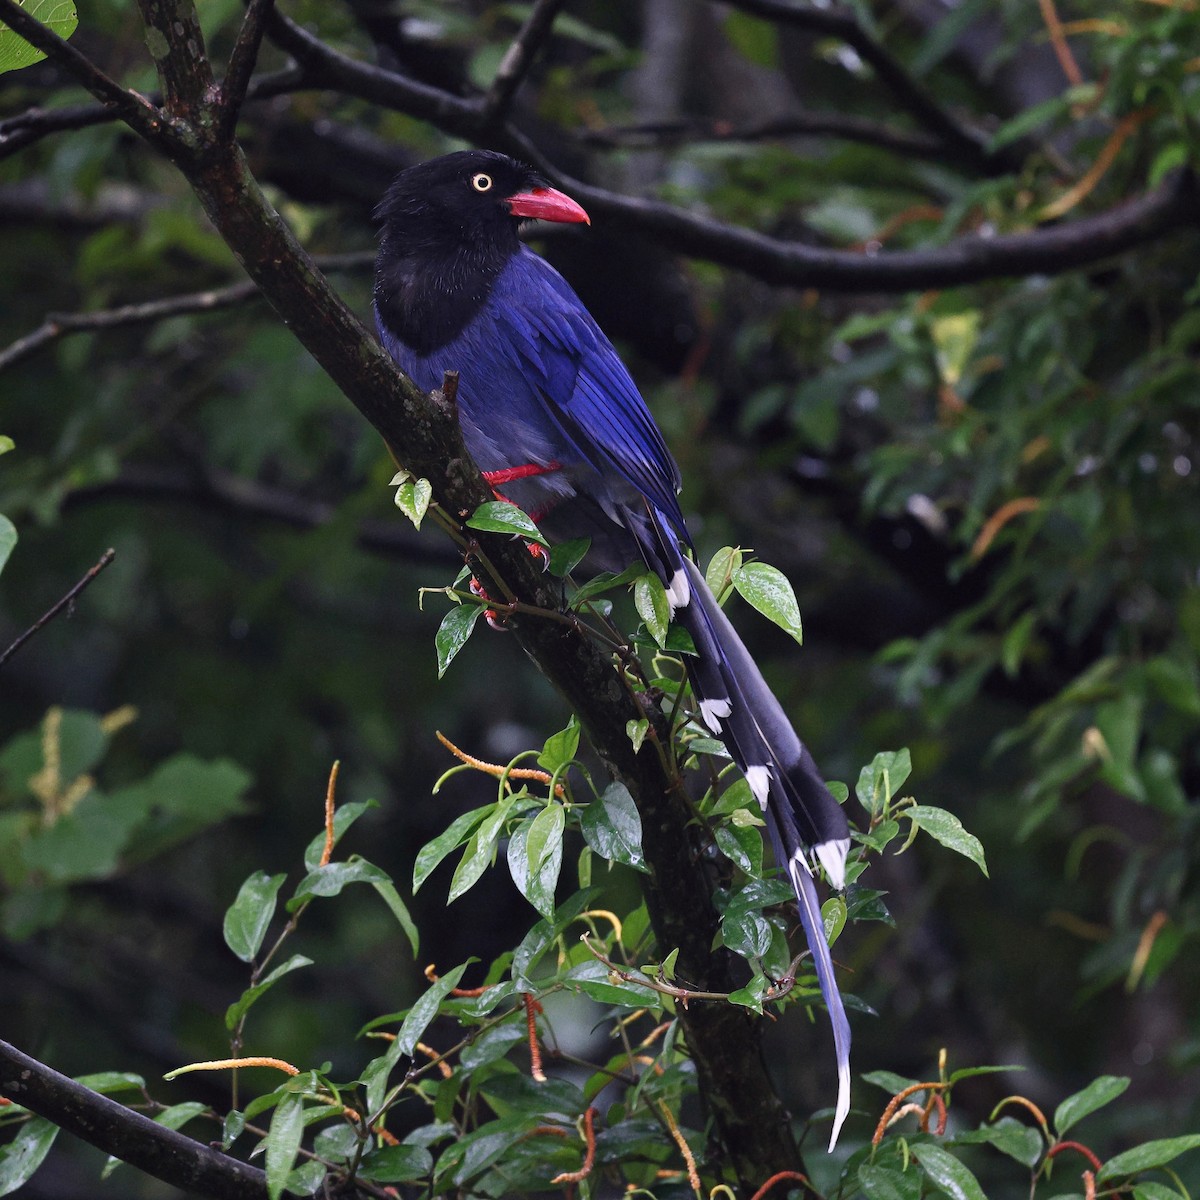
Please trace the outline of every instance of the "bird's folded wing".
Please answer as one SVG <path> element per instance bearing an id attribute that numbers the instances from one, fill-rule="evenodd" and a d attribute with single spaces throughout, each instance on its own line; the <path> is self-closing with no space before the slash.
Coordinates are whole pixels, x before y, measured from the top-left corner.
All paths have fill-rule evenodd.
<path id="1" fill-rule="evenodd" d="M 680 529 L 683 523 L 676 496 L 680 481 L 678 469 L 639 392 L 615 350 L 559 274 L 535 255 L 521 254 L 506 268 L 504 286 L 495 297 L 497 318 L 508 338 L 509 352 L 519 357 L 527 381 L 535 385 L 551 419 L 603 477 L 615 471 Z"/>

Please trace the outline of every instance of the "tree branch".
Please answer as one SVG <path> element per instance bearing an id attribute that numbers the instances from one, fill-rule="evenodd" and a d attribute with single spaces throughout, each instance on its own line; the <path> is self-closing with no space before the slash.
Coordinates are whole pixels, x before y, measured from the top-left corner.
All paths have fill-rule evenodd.
<path id="1" fill-rule="evenodd" d="M 251 281 L 243 281 L 223 288 L 205 290 L 111 309 L 77 313 L 48 314 L 40 326 L 0 351 L 0 373 L 20 362 L 45 346 L 68 334 L 151 323 L 178 315 L 212 312 L 261 299 L 259 288 Z M 368 267 L 374 262 L 374 252 L 323 256 L 316 261 L 325 271 L 356 270 Z"/>
<path id="2" fill-rule="evenodd" d="M 36 106 L 0 122 L 0 161 L 51 134 L 76 130 L 121 119 L 116 106 L 109 104 L 89 104 L 47 109 Z M 249 102 L 298 91 L 310 86 L 301 67 L 292 65 L 250 80 L 244 100 Z M 161 103 L 161 95 L 153 94 L 145 98 L 156 107 Z"/>
<path id="3" fill-rule="evenodd" d="M 226 139 L 233 136 L 242 105 L 246 97 L 269 14 L 273 10 L 274 0 L 249 0 L 227 67 L 219 102 L 219 136 Z"/>
<path id="4" fill-rule="evenodd" d="M 932 250 L 882 252 L 875 254 L 821 248 L 779 239 L 729 225 L 657 201 L 617 195 L 556 173 L 556 181 L 594 214 L 604 215 L 678 252 L 740 270 L 771 284 L 849 292 L 899 292 L 947 287 L 1033 273 L 1051 275 L 1090 265 L 1182 229 L 1200 227 L 1200 187 L 1190 169 L 1174 171 L 1158 188 L 1096 215 L 1020 233 L 994 236 L 968 235 Z"/>
<path id="5" fill-rule="evenodd" d="M 768 119 L 754 124 L 740 125 L 714 120 L 684 119 L 580 130 L 575 137 L 583 144 L 608 148 L 652 149 L 708 141 L 728 141 L 751 142 L 799 137 L 832 137 L 874 145 L 898 154 L 939 161 L 947 157 L 949 149 L 945 142 L 931 135 L 894 128 L 875 122 L 838 113 L 804 112 Z"/>
<path id="6" fill-rule="evenodd" d="M 58 36 L 13 0 L 0 0 L 0 21 L 36 48 L 43 51 L 77 80 L 82 86 L 140 133 L 154 141 L 161 126 L 162 115 L 148 99 L 135 91 L 125 89 L 114 81 L 71 44 Z"/>
<path id="7" fill-rule="evenodd" d="M 69 591 L 0 654 L 0 668 L 12 657 L 20 647 L 65 609 L 71 607 L 75 600 L 114 559 L 115 551 L 110 548 L 103 553 L 100 558 Z"/>
<path id="8" fill-rule="evenodd" d="M 736 269 L 775 285 L 818 288 L 846 292 L 900 292 L 958 285 L 1031 273 L 1055 274 L 1097 263 L 1126 250 L 1200 223 L 1200 189 L 1191 170 L 1176 171 L 1154 190 L 1095 216 L 1011 235 L 961 237 L 937 249 L 870 254 L 810 246 L 731 225 L 655 200 L 622 195 L 565 176 L 513 127 L 488 131 L 479 105 L 343 56 L 275 13 L 268 35 L 299 59 L 314 81 L 426 120 L 456 136 L 487 142 L 525 158 L 589 209 L 638 234 L 650 236 L 668 249 Z M 792 13 L 807 12 L 771 0 L 771 5 Z"/>
<path id="9" fill-rule="evenodd" d="M 267 24 L 267 36 L 296 60 L 313 86 L 329 87 L 426 120 L 445 132 L 471 139 L 483 129 L 481 104 L 455 96 L 448 92 L 416 81 L 400 74 L 362 63 L 331 48 L 297 24 L 277 11 L 272 11 Z"/>
<path id="10" fill-rule="evenodd" d="M 325 526 L 336 515 L 336 506 L 291 491 L 210 467 L 192 471 L 146 465 L 125 468 L 116 478 L 70 490 L 61 503 L 64 511 L 97 502 L 127 498 L 199 505 L 242 518 L 273 521 L 304 532 Z M 450 568 L 461 563 L 461 556 L 443 542 L 419 534 L 406 522 L 390 519 L 371 519 L 358 522 L 356 540 L 361 549 L 408 562 L 435 564 Z"/>
<path id="11" fill-rule="evenodd" d="M 482 105 L 482 118 L 486 126 L 503 123 L 518 89 L 530 70 L 538 49 L 550 32 L 556 18 L 565 0 L 535 0 L 527 18 L 502 58 Z"/>
<path id="12" fill-rule="evenodd" d="M 331 288 L 262 193 L 236 143 L 199 145 L 183 139 L 172 145 L 173 159 L 187 176 L 210 219 L 289 328 L 414 473 L 429 479 L 441 507 L 460 520 L 492 497 L 466 451 L 454 414 L 437 396 L 425 397 L 396 367 Z M 705 990 L 727 990 L 727 957 L 710 951 L 717 930 L 708 877 L 691 844 L 690 813 L 649 744 L 635 753 L 626 732 L 627 723 L 642 716 L 609 658 L 573 624 L 516 615 L 511 622 L 516 637 L 579 714 L 587 734 L 613 775 L 624 782 L 642 809 L 646 858 L 654 867 L 646 885 L 647 903 L 662 946 L 679 946 L 679 969 Z M 798 1158 L 787 1115 L 773 1089 L 762 1060 L 756 1024 L 747 1013 L 728 1005 L 692 1009 L 681 1017 L 702 1086 L 735 1170 L 749 1187 L 778 1170 L 795 1168 Z M 181 120 L 194 129 L 211 114 L 193 82 L 203 74 L 192 63 L 191 19 L 182 0 L 167 15 L 163 0 L 141 0 L 164 78 L 179 80 L 175 94 Z M 522 547 L 506 538 L 459 529 L 480 581 L 540 609 L 556 609 L 560 596 Z M 439 92 L 425 89 L 447 113 L 461 107 Z M 371 76 L 395 86 L 394 79 L 379 71 Z"/>
<path id="13" fill-rule="evenodd" d="M 936 100 L 881 43 L 877 42 L 863 27 L 853 9 L 840 6 L 819 8 L 814 5 L 801 7 L 786 0 L 729 0 L 732 6 L 779 25 L 787 25 L 843 41 L 867 64 L 905 110 L 939 138 L 955 148 L 974 168 L 989 174 L 1002 174 L 1020 165 L 1011 147 L 999 152 L 988 152 L 984 135 L 961 121 L 938 104 Z"/>
<path id="14" fill-rule="evenodd" d="M 265 1173 L 164 1126 L 56 1072 L 7 1043 L 0 1040 L 0 1093 L 102 1150 L 170 1184 L 222 1200 L 263 1200 L 267 1195 Z"/>

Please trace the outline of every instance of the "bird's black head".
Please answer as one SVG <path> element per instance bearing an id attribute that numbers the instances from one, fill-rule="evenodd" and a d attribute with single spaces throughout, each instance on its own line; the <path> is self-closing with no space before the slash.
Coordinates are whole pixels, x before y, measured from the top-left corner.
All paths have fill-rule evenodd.
<path id="1" fill-rule="evenodd" d="M 540 174 L 525 164 L 494 151 L 471 150 L 451 154 L 408 168 L 395 179 L 374 214 L 382 225 L 384 243 L 405 254 L 420 247 L 456 249 L 469 242 L 510 253 L 516 250 L 518 225 L 524 220 L 537 218 L 560 222 L 588 222 L 586 212 L 571 199 L 550 187 Z"/>
<path id="2" fill-rule="evenodd" d="M 398 176 L 375 211 L 383 231 L 376 272 L 375 307 L 382 328 L 417 353 L 424 355 L 453 338 L 485 303 L 497 276 L 519 247 L 518 226 L 525 220 L 537 218 L 560 222 L 588 222 L 586 212 L 571 199 L 550 187 L 541 175 L 523 163 L 495 152 L 476 150 L 450 154 L 407 169 Z"/>

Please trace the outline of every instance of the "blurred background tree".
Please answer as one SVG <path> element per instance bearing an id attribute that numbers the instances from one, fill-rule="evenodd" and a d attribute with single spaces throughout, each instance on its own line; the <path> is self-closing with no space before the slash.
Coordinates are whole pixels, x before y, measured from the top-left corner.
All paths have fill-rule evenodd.
<path id="1" fill-rule="evenodd" d="M 925 1079 L 943 1046 L 954 1063 L 1022 1063 L 1021 1092 L 1050 1104 L 1102 1072 L 1133 1077 L 1124 1104 L 1092 1119 L 1111 1143 L 1198 1127 L 1200 1060 L 1198 820 L 1200 784 L 1200 194 L 1195 185 L 1200 109 L 1200 12 L 1184 0 L 1116 0 L 1107 8 L 902 2 L 813 9 L 766 0 L 567 5 L 507 93 L 493 81 L 528 5 L 289 2 L 270 24 L 238 133 L 272 200 L 360 315 L 368 315 L 373 205 L 398 168 L 467 143 L 529 147 L 593 214 L 588 233 L 533 232 L 625 354 L 679 460 L 702 557 L 727 542 L 751 547 L 795 582 L 805 622 L 805 649 L 744 614 L 737 621 L 828 777 L 850 781 L 879 746 L 911 746 L 918 796 L 955 811 L 986 845 L 992 880 L 919 849 L 883 864 L 894 926 L 838 947 L 879 1019 L 856 1018 L 856 1065 Z M 76 604 L 0 667 L 0 939 L 5 1035 L 70 1071 L 120 1065 L 156 1076 L 187 1060 L 222 1056 L 222 1012 L 244 980 L 220 942 L 221 913 L 252 869 L 288 870 L 313 835 L 331 759 L 342 760 L 342 798 L 379 801 L 355 830 L 383 866 L 404 878 L 417 849 L 492 787 L 463 778 L 430 793 L 449 761 L 433 733 L 501 762 L 563 725 L 566 710 L 509 637 L 479 635 L 440 683 L 431 642 L 441 611 L 421 611 L 417 589 L 447 584 L 458 562 L 450 545 L 390 511 L 391 462 L 376 436 L 248 286 L 182 177 L 48 61 L 0 78 L 0 430 L 15 447 L 0 459 L 0 508 L 20 535 L 0 577 L 0 647 L 14 640 L 111 545 L 116 558 Z M 346 1029 L 407 1003 L 424 984 L 386 911 L 368 900 L 315 912 L 307 930 L 318 966 L 264 1003 L 262 1037 L 342 1069 Z M 413 910 L 438 961 L 491 960 L 530 924 L 528 905 L 498 872 L 444 912 L 445 880 L 420 892 Z M 157 78 L 129 6 L 94 3 L 71 42 L 123 84 L 153 94 Z M 790 1021 L 766 1035 L 783 1095 L 800 1112 L 829 1090 L 826 1056 Z M 63 1157 L 27 1185 L 27 1195 L 129 1194 L 130 1180 L 97 1186 L 89 1161 Z M 200 14 L 215 59 L 229 53 L 242 12 L 236 0 L 210 0 Z M 1019 1084 L 997 1075 L 958 1097 L 976 1120 Z M 409 91 L 381 94 L 326 49 L 408 80 Z M 160 773 L 173 771 L 175 807 L 153 800 Z"/>

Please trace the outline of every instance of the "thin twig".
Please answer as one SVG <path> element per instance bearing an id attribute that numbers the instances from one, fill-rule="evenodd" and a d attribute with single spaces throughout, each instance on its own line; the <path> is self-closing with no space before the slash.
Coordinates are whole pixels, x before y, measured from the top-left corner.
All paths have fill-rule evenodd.
<path id="1" fill-rule="evenodd" d="M 803 111 L 743 125 L 721 120 L 683 119 L 579 130 L 575 136 L 580 142 L 592 146 L 649 150 L 706 142 L 756 142 L 797 137 L 833 137 L 877 146 L 902 155 L 935 160 L 945 159 L 951 151 L 946 142 L 930 134 L 899 129 L 847 114 Z"/>
<path id="2" fill-rule="evenodd" d="M 485 126 L 503 122 L 518 89 L 530 70 L 539 48 L 549 34 L 555 19 L 565 0 L 535 0 L 527 18 L 503 56 L 483 102 L 482 112 Z"/>
<path id="3" fill-rule="evenodd" d="M 266 20 L 273 8 L 274 0 L 249 0 L 227 67 L 225 77 L 221 85 L 218 106 L 218 134 L 225 141 L 233 139 L 239 113 L 246 97 L 266 26 Z"/>
<path id="4" fill-rule="evenodd" d="M 40 326 L 0 351 L 0 371 L 13 366 L 46 345 L 68 334 L 149 323 L 180 315 L 212 312 L 261 299 L 260 289 L 252 281 L 243 281 L 225 287 L 167 297 L 157 300 L 90 312 L 48 314 Z M 324 256 L 315 260 L 317 266 L 326 271 L 359 269 L 374 262 L 374 251 L 349 254 Z"/>
<path id="5" fill-rule="evenodd" d="M 594 947 L 585 932 L 580 938 L 591 954 L 623 982 L 643 987 L 679 1000 L 685 1006 L 692 1001 L 728 1001 L 732 993 L 699 990 L 660 982 L 639 971 L 623 968 L 605 956 Z M 807 952 L 802 952 L 793 959 L 785 976 L 771 987 L 765 990 L 762 999 L 763 1003 L 778 1001 L 788 995 L 796 986 L 796 973 Z"/>
<path id="6" fill-rule="evenodd" d="M 77 598 L 113 560 L 115 556 L 115 550 L 109 547 L 100 558 L 66 594 L 13 642 L 8 647 L 0 656 L 0 668 L 4 665 L 22 645 L 66 608 L 72 605 Z"/>
<path id="7" fill-rule="evenodd" d="M 961 121 L 938 103 L 933 96 L 882 43 L 877 41 L 860 23 L 857 13 L 848 6 L 819 7 L 814 4 L 797 5 L 785 0 L 728 0 L 733 6 L 777 24 L 801 28 L 843 41 L 866 63 L 904 109 L 935 135 L 958 148 L 963 157 L 992 172 L 1012 169 L 1014 148 L 1009 146 L 996 153 L 988 153 L 984 136 Z"/>

